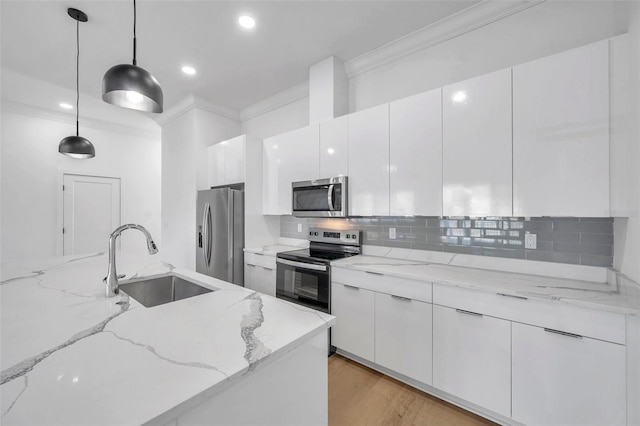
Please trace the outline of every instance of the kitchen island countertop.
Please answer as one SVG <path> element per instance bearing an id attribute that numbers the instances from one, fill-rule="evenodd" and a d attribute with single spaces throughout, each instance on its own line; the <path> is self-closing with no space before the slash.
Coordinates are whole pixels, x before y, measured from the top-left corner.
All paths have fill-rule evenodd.
<path id="1" fill-rule="evenodd" d="M 118 274 L 126 273 L 126 279 L 172 274 L 195 281 L 216 291 L 147 309 L 121 291 L 117 297 L 105 298 L 102 280 L 107 270 L 107 255 L 103 254 L 60 257 L 39 262 L 3 264 L 0 290 L 1 304 L 1 355 L 2 377 L 1 386 L 2 424 L 142 424 L 148 422 L 165 422 L 181 414 L 199 398 L 210 397 L 322 333 L 334 323 L 334 317 L 193 272 L 177 269 L 153 256 L 118 255 Z"/>

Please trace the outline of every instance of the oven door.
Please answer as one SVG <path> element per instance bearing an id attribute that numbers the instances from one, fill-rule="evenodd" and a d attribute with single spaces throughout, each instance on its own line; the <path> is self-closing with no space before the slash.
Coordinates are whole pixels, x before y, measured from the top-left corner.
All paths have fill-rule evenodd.
<path id="1" fill-rule="evenodd" d="M 328 313 L 330 313 L 330 266 L 325 264 L 319 264 L 296 261 L 287 259 L 277 258 L 276 297 Z"/>

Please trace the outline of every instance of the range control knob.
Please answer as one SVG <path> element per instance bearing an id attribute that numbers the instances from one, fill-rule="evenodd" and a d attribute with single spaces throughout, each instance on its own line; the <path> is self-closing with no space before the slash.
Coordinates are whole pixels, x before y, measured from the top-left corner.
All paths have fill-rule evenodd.
<path id="1" fill-rule="evenodd" d="M 347 239 L 350 239 L 351 237 L 350 233 L 349 235 L 348 233 L 346 236 Z"/>
<path id="2" fill-rule="evenodd" d="M 356 239 L 357 238 L 355 234 L 353 234 L 351 238 L 354 239 Z"/>
<path id="3" fill-rule="evenodd" d="M 318 232 L 314 232 L 314 236 L 318 236 Z"/>

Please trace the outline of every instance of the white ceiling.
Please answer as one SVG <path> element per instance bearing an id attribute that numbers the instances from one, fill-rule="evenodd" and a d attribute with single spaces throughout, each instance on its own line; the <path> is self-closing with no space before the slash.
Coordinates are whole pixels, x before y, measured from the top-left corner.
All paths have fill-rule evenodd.
<path id="1" fill-rule="evenodd" d="M 137 1 L 138 65 L 150 71 L 163 85 L 166 110 L 190 94 L 216 105 L 238 111 L 308 79 L 308 70 L 310 66 L 332 55 L 347 61 L 473 5 L 479 1 L 254 1 Z M 88 14 L 89 22 L 80 24 L 80 93 L 100 99 L 102 75 L 113 65 L 132 62 L 133 5 L 130 0 L 98 1 L 4 1 L 0 2 L 2 68 L 19 77 L 40 80 L 66 89 L 72 97 L 75 86 L 75 50 L 76 22 L 67 15 L 67 7 L 76 7 Z M 256 17 L 257 25 L 253 31 L 241 30 L 235 22 L 242 12 Z M 31 96 L 39 106 L 56 105 L 62 100 L 47 91 Z M 194 78 L 183 75 L 180 69 L 183 64 L 193 65 L 199 72 Z"/>

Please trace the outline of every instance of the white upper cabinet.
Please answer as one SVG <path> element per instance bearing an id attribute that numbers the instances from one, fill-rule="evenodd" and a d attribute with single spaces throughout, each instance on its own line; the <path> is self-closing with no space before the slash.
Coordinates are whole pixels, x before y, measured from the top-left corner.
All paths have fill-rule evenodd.
<path id="1" fill-rule="evenodd" d="M 390 103 L 390 216 L 414 215 L 431 216 L 442 216 L 442 89 L 437 89 Z"/>
<path id="2" fill-rule="evenodd" d="M 518 66 L 513 68 L 513 144 L 514 216 L 584 216 L 588 217 L 609 216 L 609 52 L 608 41 L 602 41 Z"/>
<path id="3" fill-rule="evenodd" d="M 320 123 L 320 167 L 319 178 L 328 178 L 340 176 L 348 176 L 348 116 L 346 115 L 331 120 Z"/>
<path id="4" fill-rule="evenodd" d="M 245 181 L 245 135 L 223 142 L 225 151 L 225 178 L 228 183 L 239 183 Z"/>
<path id="5" fill-rule="evenodd" d="M 292 199 L 291 182 L 315 179 L 319 178 L 319 127 L 317 124 L 276 136 L 264 139 L 263 144 L 263 214 L 290 215 Z"/>
<path id="6" fill-rule="evenodd" d="M 348 115 L 349 204 L 349 214 L 355 216 L 389 216 L 389 103 L 372 108 Z"/>
<path id="7" fill-rule="evenodd" d="M 223 185 L 225 180 L 224 173 L 225 175 L 224 156 L 224 145 L 218 143 L 207 148 L 208 166 L 208 186 L 213 187 Z"/>
<path id="8" fill-rule="evenodd" d="M 512 142 L 511 69 L 506 69 L 444 87 L 443 92 L 443 216 L 512 216 Z"/>
<path id="9" fill-rule="evenodd" d="M 208 186 L 212 187 L 240 183 L 244 182 L 245 178 L 244 156 L 245 142 L 245 136 L 243 135 L 229 140 L 220 142 L 207 148 L 208 166 Z"/>

